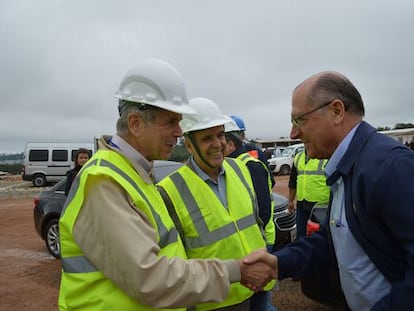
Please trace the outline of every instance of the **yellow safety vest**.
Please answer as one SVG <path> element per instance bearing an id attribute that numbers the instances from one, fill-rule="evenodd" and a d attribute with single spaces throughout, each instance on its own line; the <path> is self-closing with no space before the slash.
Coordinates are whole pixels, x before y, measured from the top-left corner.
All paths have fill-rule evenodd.
<path id="1" fill-rule="evenodd" d="M 296 195 L 298 201 L 306 200 L 310 202 L 315 202 L 318 204 L 323 204 L 328 203 L 329 199 L 330 189 L 326 184 L 326 179 L 324 170 L 327 160 L 313 159 L 309 159 L 306 162 L 306 156 L 304 150 L 295 156 L 295 166 L 297 170 L 297 184 Z"/>
<path id="2" fill-rule="evenodd" d="M 101 272 L 97 270 L 80 249 L 73 238 L 72 232 L 75 221 L 82 207 L 82 203 L 84 199 L 85 187 L 88 177 L 92 175 L 99 175 L 108 176 L 115 180 L 129 195 L 133 200 L 136 206 L 145 214 L 157 233 L 160 250 L 158 256 L 177 257 L 186 258 L 185 250 L 161 197 L 154 185 L 145 183 L 128 162 L 126 158 L 113 151 L 99 150 L 84 167 L 81 172 L 80 179 L 71 186 L 77 189 L 72 192 L 73 196 L 68 198 L 59 222 L 61 250 L 62 276 L 59 297 L 59 310 L 138 310 L 142 311 L 151 310 L 158 310 L 143 304 L 129 297 Z M 137 242 L 131 236 L 131 243 Z M 173 310 L 186 310 L 182 308 Z"/>
<path id="3" fill-rule="evenodd" d="M 187 165 L 168 176 L 158 183 L 165 191 L 173 203 L 184 233 L 184 243 L 188 258 L 217 258 L 225 260 L 230 259 L 240 259 L 254 250 L 265 247 L 264 238 L 257 223 L 256 214 L 256 201 L 250 176 L 246 166 L 236 159 L 226 158 L 223 164 L 225 170 L 228 207 L 224 207 L 211 188 Z M 230 291 L 228 296 L 222 303 L 204 303 L 196 306 L 196 310 L 210 310 L 241 303 L 250 297 L 254 293 L 237 282 L 230 285 Z M 274 285 L 274 281 L 268 284 L 269 290 Z"/>
<path id="4" fill-rule="evenodd" d="M 276 233 L 275 224 L 273 220 L 274 212 L 274 204 L 272 192 L 272 185 L 270 177 L 270 173 L 269 172 L 268 177 L 269 193 L 271 201 L 271 213 L 270 218 L 264 229 L 266 238 L 266 244 L 268 245 L 272 245 L 275 243 Z M 247 166 L 247 163 L 251 161 L 257 162 L 261 164 L 266 171 L 268 171 L 268 170 L 265 164 L 261 161 L 253 157 L 248 153 L 244 153 L 239 155 L 237 158 L 241 161 Z"/>

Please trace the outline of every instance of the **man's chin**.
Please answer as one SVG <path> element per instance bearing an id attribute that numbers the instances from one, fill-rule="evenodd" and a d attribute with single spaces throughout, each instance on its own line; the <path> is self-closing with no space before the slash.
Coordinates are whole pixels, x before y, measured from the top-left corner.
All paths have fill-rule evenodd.
<path id="1" fill-rule="evenodd" d="M 222 164 L 224 160 L 224 157 L 223 156 L 219 157 L 209 158 L 209 163 L 214 167 L 220 167 Z"/>
<path id="2" fill-rule="evenodd" d="M 310 158 L 315 159 L 313 158 L 317 158 L 317 152 L 308 146 L 305 147 L 306 151 L 306 155 Z"/>
<path id="3" fill-rule="evenodd" d="M 169 160 L 171 156 L 172 152 L 168 152 L 170 153 L 166 153 L 160 154 L 158 161 L 159 160 Z"/>
<path id="4" fill-rule="evenodd" d="M 325 159 L 326 157 L 321 154 L 322 153 L 314 152 L 307 152 L 307 156 L 312 159 Z"/>

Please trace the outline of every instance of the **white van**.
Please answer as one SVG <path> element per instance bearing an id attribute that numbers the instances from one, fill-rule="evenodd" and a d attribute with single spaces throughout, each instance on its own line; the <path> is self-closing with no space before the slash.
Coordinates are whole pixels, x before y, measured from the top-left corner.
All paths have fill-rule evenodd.
<path id="1" fill-rule="evenodd" d="M 69 142 L 28 142 L 25 147 L 22 168 L 22 179 L 28 181 L 32 181 L 33 185 L 37 187 L 41 187 L 46 185 L 50 182 L 58 182 L 66 176 L 66 172 L 73 167 L 74 155 L 79 148 L 84 148 L 90 151 L 91 156 L 95 151 L 94 142 Z"/>
<path id="2" fill-rule="evenodd" d="M 282 152 L 280 156 L 268 159 L 269 166 L 273 174 L 287 175 L 290 174 L 290 171 L 293 165 L 295 155 L 301 151 L 304 150 L 304 143 L 299 143 L 301 144 L 297 144 L 291 145 L 285 148 Z"/>

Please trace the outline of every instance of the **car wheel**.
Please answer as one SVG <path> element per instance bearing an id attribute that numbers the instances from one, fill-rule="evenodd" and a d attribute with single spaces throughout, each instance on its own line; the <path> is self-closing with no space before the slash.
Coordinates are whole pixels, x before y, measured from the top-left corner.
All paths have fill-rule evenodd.
<path id="1" fill-rule="evenodd" d="M 45 176 L 41 174 L 38 174 L 33 177 L 32 182 L 35 187 L 42 187 L 46 185 L 46 178 Z"/>
<path id="2" fill-rule="evenodd" d="M 286 175 L 290 174 L 290 167 L 287 165 L 283 165 L 280 169 L 280 174 L 282 175 Z"/>
<path id="3" fill-rule="evenodd" d="M 48 222 L 46 229 L 45 241 L 47 249 L 50 254 L 56 258 L 60 258 L 60 247 L 59 232 L 59 228 L 58 219 L 53 219 Z"/>

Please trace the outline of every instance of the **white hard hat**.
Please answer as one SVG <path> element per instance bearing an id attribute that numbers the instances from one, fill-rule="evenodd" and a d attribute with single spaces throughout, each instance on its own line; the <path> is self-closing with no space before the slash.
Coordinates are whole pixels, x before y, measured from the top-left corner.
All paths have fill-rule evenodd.
<path id="1" fill-rule="evenodd" d="M 179 72 L 170 64 L 164 61 L 157 59 L 147 59 L 138 63 L 127 72 L 120 85 L 114 97 L 121 99 L 119 109 L 122 110 L 122 101 L 133 102 L 158 107 L 172 112 L 189 114 L 194 113 L 189 106 L 185 84 Z"/>
<path id="2" fill-rule="evenodd" d="M 209 99 L 201 97 L 197 97 L 190 100 L 189 105 L 196 113 L 192 115 L 188 115 L 184 114 L 183 118 L 180 122 L 180 126 L 183 132 L 186 133 L 210 128 L 226 124 L 232 120 L 230 117 L 223 115 L 218 107 L 214 102 Z"/>
<path id="3" fill-rule="evenodd" d="M 231 120 L 224 125 L 225 129 L 225 131 L 226 133 L 231 132 L 238 132 L 242 131 L 240 129 L 234 120 L 230 117 L 229 117 L 230 119 Z"/>

